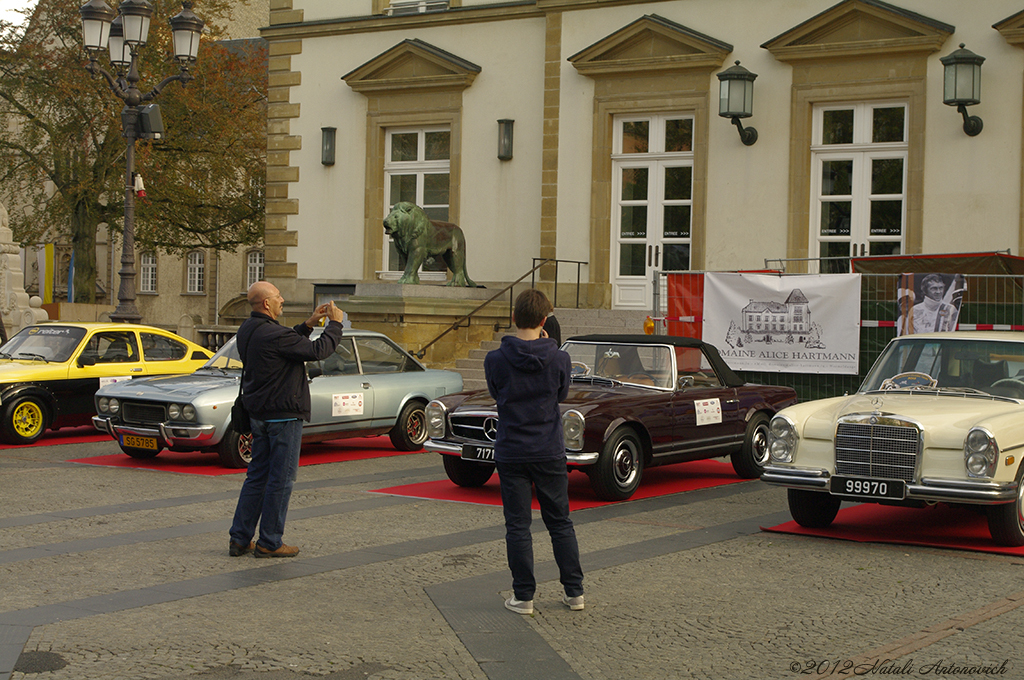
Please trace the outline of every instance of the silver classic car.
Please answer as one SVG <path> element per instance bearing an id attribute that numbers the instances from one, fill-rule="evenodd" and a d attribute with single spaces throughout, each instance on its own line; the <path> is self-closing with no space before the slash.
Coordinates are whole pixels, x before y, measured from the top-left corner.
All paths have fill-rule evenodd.
<path id="1" fill-rule="evenodd" d="M 424 407 L 429 400 L 462 390 L 462 376 L 456 372 L 428 369 L 382 333 L 347 329 L 334 354 L 324 360 L 306 362 L 312 404 L 311 420 L 303 426 L 303 443 L 387 433 L 397 450 L 419 450 L 426 438 Z M 230 424 L 231 407 L 238 394 L 242 363 L 233 338 L 205 364 L 190 375 L 127 381 L 108 385 L 96 393 L 95 427 L 110 434 L 126 454 L 135 458 L 152 458 L 165 448 L 174 451 L 208 451 L 218 453 L 222 464 L 228 467 L 246 467 L 250 459 L 251 436 L 238 434 Z M 322 331 L 315 328 L 312 338 Z"/>
<path id="2" fill-rule="evenodd" d="M 876 361 L 856 394 L 808 402 L 780 411 L 770 423 L 770 459 L 761 480 L 788 488 L 789 509 L 796 523 L 819 529 L 832 523 L 843 501 L 919 507 L 938 502 L 973 505 L 985 511 L 994 542 L 1009 546 L 1024 546 L 1024 332 L 950 332 L 906 335 L 892 340 Z"/>

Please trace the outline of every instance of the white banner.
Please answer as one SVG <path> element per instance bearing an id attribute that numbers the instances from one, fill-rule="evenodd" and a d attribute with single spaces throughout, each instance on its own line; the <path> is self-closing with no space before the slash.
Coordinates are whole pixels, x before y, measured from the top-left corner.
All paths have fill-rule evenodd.
<path id="1" fill-rule="evenodd" d="M 756 274 L 705 273 L 702 340 L 717 347 L 729 366 L 736 370 L 808 373 L 857 374 L 859 366 L 860 312 L 861 275 L 856 274 L 796 275 L 785 276 Z"/>

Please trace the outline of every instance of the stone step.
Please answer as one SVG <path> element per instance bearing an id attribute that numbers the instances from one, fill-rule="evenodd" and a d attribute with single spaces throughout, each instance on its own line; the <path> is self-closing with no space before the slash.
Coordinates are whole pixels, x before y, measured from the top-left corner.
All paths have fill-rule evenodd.
<path id="1" fill-rule="evenodd" d="M 468 380 L 464 380 L 463 391 L 469 391 L 483 389 L 487 388 L 485 380 L 481 379 L 472 379 Z"/>

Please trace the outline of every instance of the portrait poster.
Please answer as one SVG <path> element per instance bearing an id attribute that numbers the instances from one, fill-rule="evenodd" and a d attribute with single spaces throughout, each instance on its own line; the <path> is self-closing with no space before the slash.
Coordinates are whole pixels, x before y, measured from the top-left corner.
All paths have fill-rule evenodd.
<path id="1" fill-rule="evenodd" d="M 963 297 L 966 291 L 966 278 L 960 274 L 920 273 L 909 273 L 900 275 L 900 282 L 897 293 L 897 335 L 930 332 L 944 332 L 956 330 Z"/>
<path id="2" fill-rule="evenodd" d="M 704 282 L 703 327 L 702 340 L 716 346 L 729 365 L 736 370 L 807 373 L 857 374 L 859 365 L 861 274 L 793 275 L 789 276 L 725 273 L 706 273 Z"/>

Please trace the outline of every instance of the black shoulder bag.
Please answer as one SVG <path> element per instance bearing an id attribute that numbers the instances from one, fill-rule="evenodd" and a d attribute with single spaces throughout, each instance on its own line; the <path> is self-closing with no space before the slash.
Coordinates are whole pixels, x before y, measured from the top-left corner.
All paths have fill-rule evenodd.
<path id="1" fill-rule="evenodd" d="M 244 357 L 241 357 L 243 362 L 242 375 L 240 376 L 239 391 L 238 395 L 231 409 L 231 419 L 232 425 L 236 432 L 242 435 L 251 434 L 251 426 L 249 414 L 243 402 L 243 388 L 244 374 L 247 363 Z"/>

